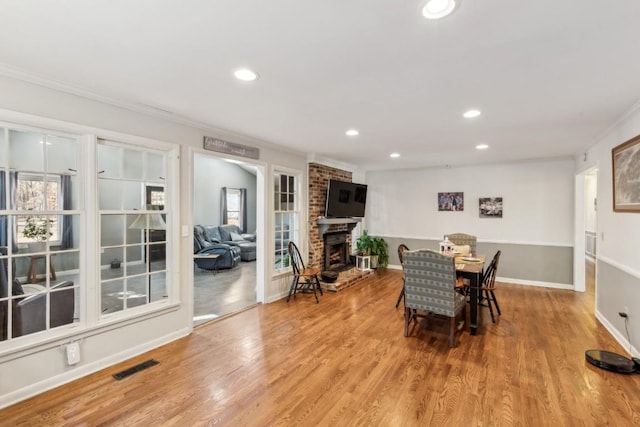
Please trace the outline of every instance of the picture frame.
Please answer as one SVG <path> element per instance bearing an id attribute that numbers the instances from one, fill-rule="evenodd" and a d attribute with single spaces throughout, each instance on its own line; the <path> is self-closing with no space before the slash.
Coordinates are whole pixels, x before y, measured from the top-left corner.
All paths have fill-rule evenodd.
<path id="1" fill-rule="evenodd" d="M 464 211 L 464 192 L 438 192 L 438 211 Z"/>
<path id="2" fill-rule="evenodd" d="M 479 218 L 502 218 L 503 214 L 503 197 L 480 197 L 479 200 Z"/>
<path id="3" fill-rule="evenodd" d="M 614 212 L 631 212 L 640 213 L 640 135 L 635 137 L 617 146 L 612 149 L 612 172 L 613 194 L 613 208 Z"/>

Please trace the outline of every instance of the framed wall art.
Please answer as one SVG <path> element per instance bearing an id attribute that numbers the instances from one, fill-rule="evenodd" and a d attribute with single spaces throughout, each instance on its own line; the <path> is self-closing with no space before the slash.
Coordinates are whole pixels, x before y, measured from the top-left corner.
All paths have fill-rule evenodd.
<path id="1" fill-rule="evenodd" d="M 640 134 L 634 138 L 613 148 L 612 153 L 613 209 L 616 212 L 640 212 Z"/>
<path id="2" fill-rule="evenodd" d="M 463 192 L 444 192 L 442 193 L 438 193 L 438 211 L 464 211 L 464 196 Z"/>
<path id="3" fill-rule="evenodd" d="M 485 197 L 483 198 L 479 198 L 479 214 L 480 218 L 502 218 L 503 214 L 503 197 Z"/>

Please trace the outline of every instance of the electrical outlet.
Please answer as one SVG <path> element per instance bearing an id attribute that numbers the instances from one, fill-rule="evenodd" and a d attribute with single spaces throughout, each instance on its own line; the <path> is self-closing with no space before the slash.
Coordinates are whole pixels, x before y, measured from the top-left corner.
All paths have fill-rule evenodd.
<path id="1" fill-rule="evenodd" d="M 80 350 L 78 342 L 72 342 L 66 346 L 66 350 L 67 358 L 68 365 L 73 365 L 77 364 L 80 360 Z"/>

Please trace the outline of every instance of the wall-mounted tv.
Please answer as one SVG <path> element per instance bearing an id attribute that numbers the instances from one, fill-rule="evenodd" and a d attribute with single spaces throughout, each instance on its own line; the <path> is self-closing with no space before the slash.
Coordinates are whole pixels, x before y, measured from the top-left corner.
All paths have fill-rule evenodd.
<path id="1" fill-rule="evenodd" d="M 365 213 L 365 209 L 367 192 L 367 185 L 340 181 L 336 180 L 330 180 L 328 185 L 325 216 L 328 218 L 337 218 L 364 217 Z"/>

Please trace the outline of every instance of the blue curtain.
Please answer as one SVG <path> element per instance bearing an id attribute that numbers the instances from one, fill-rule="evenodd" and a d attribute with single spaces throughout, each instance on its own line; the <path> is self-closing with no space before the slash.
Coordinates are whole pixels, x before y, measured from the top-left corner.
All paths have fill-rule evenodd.
<path id="1" fill-rule="evenodd" d="M 62 215 L 62 228 L 61 249 L 68 249 L 73 248 L 73 219 L 72 215 Z M 61 189 L 63 201 L 63 210 L 67 211 L 72 209 L 72 189 L 71 176 L 67 175 L 61 175 Z"/>
<path id="2" fill-rule="evenodd" d="M 4 210 L 7 209 L 7 189 L 8 191 L 10 208 L 13 208 L 15 204 L 15 196 L 18 176 L 18 172 L 9 172 L 8 174 L 9 178 L 7 187 L 7 173 L 4 171 L 0 171 L 0 210 Z M 16 230 L 9 218 L 9 216 L 4 215 L 0 217 L 0 246 L 6 247 L 11 243 L 13 253 L 18 252 L 18 246 L 15 238 Z"/>
<path id="3" fill-rule="evenodd" d="M 246 188 L 241 188 L 240 191 L 240 227 L 243 233 L 246 233 L 247 216 L 246 199 L 247 192 Z"/>

